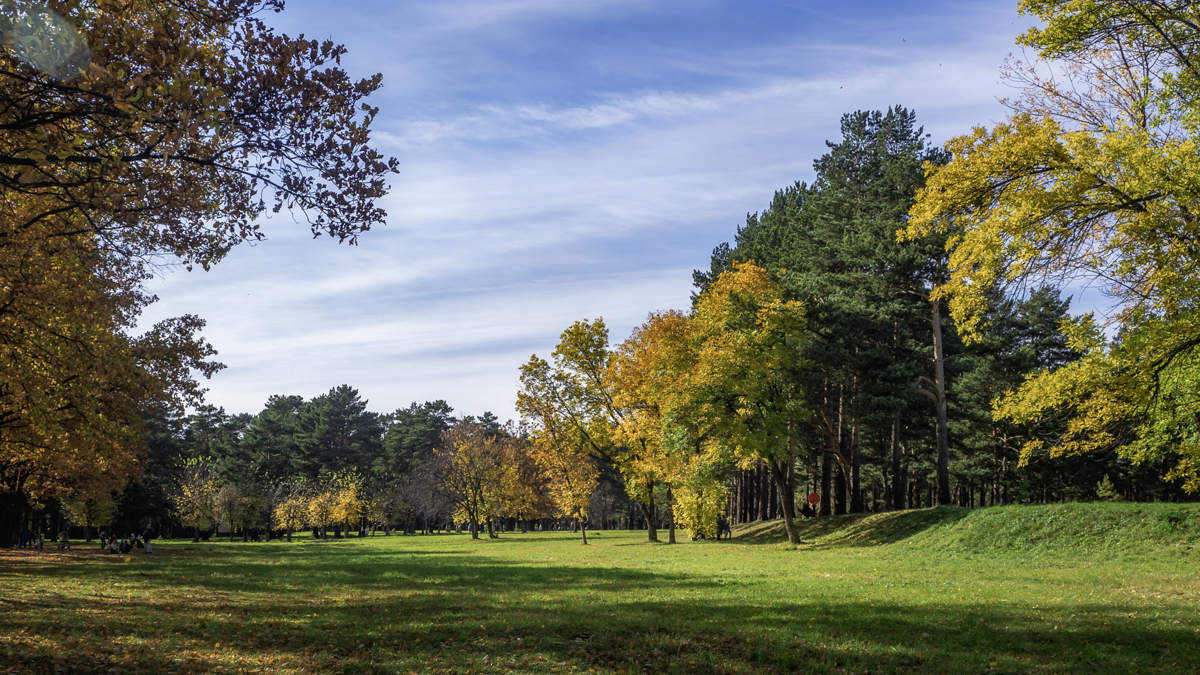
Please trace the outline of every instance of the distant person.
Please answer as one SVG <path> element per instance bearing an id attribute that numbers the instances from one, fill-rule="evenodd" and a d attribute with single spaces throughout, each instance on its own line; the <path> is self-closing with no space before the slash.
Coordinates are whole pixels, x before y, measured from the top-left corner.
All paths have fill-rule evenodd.
<path id="1" fill-rule="evenodd" d="M 18 548 L 26 548 L 32 540 L 32 534 L 27 525 L 23 525 L 19 535 L 19 539 Z"/>
<path id="2" fill-rule="evenodd" d="M 719 515 L 717 519 L 717 540 L 721 540 L 724 536 L 728 525 L 728 521 L 724 515 Z"/>
<path id="3" fill-rule="evenodd" d="M 60 533 L 57 546 L 58 550 L 70 550 L 70 546 L 68 532 L 65 528 Z"/>
<path id="4" fill-rule="evenodd" d="M 815 517 L 816 513 L 810 504 L 806 503 L 801 507 L 801 514 L 806 518 L 810 518 Z"/>
<path id="5" fill-rule="evenodd" d="M 152 551 L 152 541 L 154 534 L 151 526 L 148 524 L 143 534 L 143 538 L 145 545 L 145 553 L 150 554 Z"/>

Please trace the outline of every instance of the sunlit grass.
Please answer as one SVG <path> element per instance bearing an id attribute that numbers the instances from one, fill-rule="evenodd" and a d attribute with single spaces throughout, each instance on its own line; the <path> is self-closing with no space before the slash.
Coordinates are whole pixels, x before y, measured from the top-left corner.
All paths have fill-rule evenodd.
<path id="1" fill-rule="evenodd" d="M 154 555 L 113 556 L 77 545 L 71 553 L 0 552 L 0 648 L 5 666 L 39 669 L 387 671 L 620 670 L 736 671 L 1091 672 L 1190 671 L 1200 669 L 1200 555 L 1190 546 L 1147 547 L 1121 556 L 1066 550 L 1029 554 L 949 541 L 966 519 L 954 510 L 911 512 L 920 522 L 863 523 L 859 518 L 807 525 L 805 545 L 795 550 L 749 528 L 731 542 L 643 543 L 643 532 L 596 532 L 586 548 L 568 533 L 506 534 L 498 541 L 471 541 L 466 535 L 398 536 L 335 541 L 252 544 L 156 542 Z"/>

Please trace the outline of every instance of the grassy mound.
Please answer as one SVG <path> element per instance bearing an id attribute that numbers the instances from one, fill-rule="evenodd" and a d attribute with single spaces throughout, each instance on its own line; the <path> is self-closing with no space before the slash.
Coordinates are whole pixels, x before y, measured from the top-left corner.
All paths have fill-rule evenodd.
<path id="1" fill-rule="evenodd" d="M 838 516 L 798 521 L 799 536 L 806 547 L 870 546 L 904 542 L 930 549 L 975 552 L 995 551 L 1062 552 L 1105 554 L 1129 554 L 1151 549 L 1191 550 L 1200 544 L 1200 504 L 1156 503 L 1067 503 L 1043 505 L 1015 505 L 974 509 L 943 507 L 865 515 Z M 786 540 L 782 520 L 746 524 L 735 529 L 735 537 L 742 542 L 774 543 Z"/>

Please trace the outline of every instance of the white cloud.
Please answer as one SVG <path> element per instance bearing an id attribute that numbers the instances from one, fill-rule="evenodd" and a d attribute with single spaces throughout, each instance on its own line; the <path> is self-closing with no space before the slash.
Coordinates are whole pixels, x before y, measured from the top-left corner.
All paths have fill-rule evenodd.
<path id="1" fill-rule="evenodd" d="M 820 44 L 811 40 L 736 49 L 652 49 L 611 55 L 614 70 L 662 72 L 661 82 L 619 86 L 608 80 L 581 81 L 571 91 L 524 89 L 518 76 L 505 96 L 462 100 L 462 88 L 506 67 L 470 40 L 553 39 L 540 24 L 621 13 L 663 11 L 664 6 L 617 0 L 600 3 L 523 0 L 515 2 L 409 3 L 385 19 L 352 14 L 351 35 L 336 35 L 367 68 L 386 72 L 378 139 L 403 165 L 387 200 L 390 226 L 365 234 L 359 247 L 336 246 L 280 219 L 267 225 L 270 241 L 237 250 L 211 273 L 175 274 L 156 281 L 152 289 L 164 299 L 153 315 L 195 312 L 209 319 L 208 335 L 230 367 L 211 382 L 211 401 L 232 410 L 256 411 L 271 393 L 319 394 L 342 382 L 358 387 L 380 412 L 427 398 L 445 398 L 462 412 L 493 411 L 510 417 L 518 367 L 533 352 L 549 352 L 561 330 L 576 319 L 604 315 L 618 341 L 651 310 L 687 305 L 692 267 L 705 267 L 710 248 L 729 237 L 746 212 L 765 207 L 775 189 L 811 175 L 811 163 L 838 132 L 838 118 L 843 112 L 902 104 L 913 107 L 938 140 L 999 116 L 997 70 L 1013 31 L 996 32 L 986 13 L 953 42 L 908 46 Z"/>

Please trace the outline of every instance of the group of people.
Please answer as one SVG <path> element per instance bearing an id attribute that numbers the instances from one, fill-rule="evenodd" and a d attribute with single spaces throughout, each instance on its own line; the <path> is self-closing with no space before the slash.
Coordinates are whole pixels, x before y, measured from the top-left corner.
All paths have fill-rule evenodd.
<path id="1" fill-rule="evenodd" d="M 101 531 L 100 536 L 100 546 L 102 550 L 106 550 L 110 553 L 129 553 L 137 549 L 143 549 L 146 554 L 152 553 L 153 530 L 148 526 L 142 534 L 132 533 L 125 537 L 119 538 L 114 534 Z"/>

